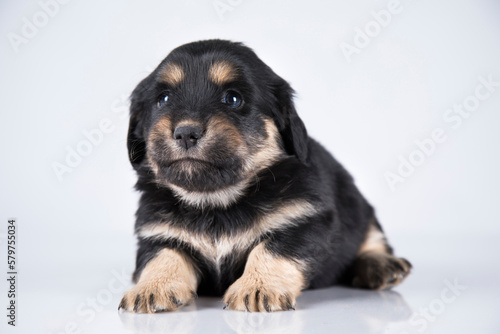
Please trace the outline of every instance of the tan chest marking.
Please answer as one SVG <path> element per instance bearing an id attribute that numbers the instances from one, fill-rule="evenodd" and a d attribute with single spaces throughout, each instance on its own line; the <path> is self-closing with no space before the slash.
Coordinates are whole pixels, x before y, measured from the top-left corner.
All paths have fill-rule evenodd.
<path id="1" fill-rule="evenodd" d="M 296 200 L 283 205 L 272 213 L 262 216 L 254 223 L 250 229 L 230 236 L 225 236 L 215 239 L 208 235 L 191 233 L 179 227 L 170 225 L 168 221 L 149 224 L 142 227 L 138 233 L 140 237 L 144 238 L 169 239 L 176 239 L 189 245 L 213 263 L 216 267 L 220 268 L 222 259 L 228 255 L 245 251 L 257 240 L 266 233 L 295 225 L 298 219 L 314 215 L 316 211 L 314 207 L 306 201 L 300 200 Z"/>

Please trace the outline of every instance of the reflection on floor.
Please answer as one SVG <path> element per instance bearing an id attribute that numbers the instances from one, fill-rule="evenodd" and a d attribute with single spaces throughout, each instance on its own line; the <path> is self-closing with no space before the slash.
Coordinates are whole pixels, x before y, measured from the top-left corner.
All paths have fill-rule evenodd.
<path id="1" fill-rule="evenodd" d="M 326 289 L 307 291 L 297 300 L 297 307 L 296 311 L 269 313 L 251 313 L 231 311 L 222 311 L 222 302 L 216 298 L 199 298 L 195 304 L 186 307 L 177 312 L 149 315 L 135 314 L 126 312 L 120 313 L 120 318 L 126 328 L 137 333 L 195 333 L 208 332 L 221 333 L 234 331 L 240 333 L 306 333 L 312 330 L 316 332 L 322 332 L 335 324 L 335 328 L 342 332 L 356 332 L 363 333 L 382 332 L 388 323 L 407 320 L 411 314 L 410 309 L 400 294 L 394 291 L 368 291 L 337 287 Z"/>

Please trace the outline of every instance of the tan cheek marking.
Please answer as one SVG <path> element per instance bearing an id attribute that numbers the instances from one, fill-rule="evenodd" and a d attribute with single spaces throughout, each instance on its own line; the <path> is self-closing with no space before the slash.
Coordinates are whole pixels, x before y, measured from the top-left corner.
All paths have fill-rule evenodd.
<path id="1" fill-rule="evenodd" d="M 215 62 L 210 68 L 209 71 L 209 77 L 211 81 L 217 84 L 221 85 L 235 80 L 238 75 L 235 67 L 230 63 L 226 61 Z"/>
<path id="2" fill-rule="evenodd" d="M 140 275 L 135 287 L 125 293 L 120 306 L 126 310 L 141 313 L 153 313 L 159 311 L 167 311 L 174 310 L 194 299 L 198 283 L 198 278 L 196 270 L 191 260 L 186 256 L 172 249 L 162 249 L 153 259 L 148 262 Z"/>
<path id="3" fill-rule="evenodd" d="M 282 150 L 281 139 L 278 130 L 273 121 L 269 119 L 264 119 L 266 134 L 267 132 L 267 137 L 264 143 L 261 144 L 258 151 L 254 153 L 252 157 L 249 160 L 248 169 L 252 169 L 256 172 L 270 166 L 275 162 L 281 158 L 285 153 L 283 149 Z"/>
<path id="4" fill-rule="evenodd" d="M 232 124 L 226 119 L 222 117 L 213 117 L 209 122 L 207 126 L 207 131 L 205 141 L 210 142 L 222 140 L 232 149 L 236 150 L 244 145 L 244 141 L 241 134 L 236 127 Z"/>
<path id="5" fill-rule="evenodd" d="M 387 240 L 383 232 L 376 228 L 372 222 L 368 223 L 370 224 L 364 240 L 358 251 L 358 255 L 368 252 L 387 253 Z"/>
<path id="6" fill-rule="evenodd" d="M 162 139 L 171 138 L 172 136 L 171 121 L 167 118 L 162 118 L 155 124 L 148 138 L 148 141 L 151 142 L 155 140 Z"/>
<path id="7" fill-rule="evenodd" d="M 164 68 L 160 70 L 159 75 L 159 80 L 168 83 L 173 86 L 177 85 L 178 84 L 184 79 L 184 71 L 180 65 L 173 63 L 168 63 Z"/>
<path id="8" fill-rule="evenodd" d="M 168 118 L 162 118 L 155 124 L 148 137 L 147 142 L 147 150 L 146 155 L 148 163 L 150 167 L 156 175 L 158 175 L 159 167 L 156 163 L 151 157 L 150 153 L 157 144 L 157 142 L 161 142 L 162 144 L 169 145 L 169 142 L 165 139 L 172 137 L 171 123 Z"/>
<path id="9" fill-rule="evenodd" d="M 297 261 L 275 256 L 265 249 L 265 243 L 260 243 L 250 252 L 243 275 L 232 285 L 229 288 L 224 297 L 224 302 L 230 309 L 242 311 L 250 311 L 254 312 L 273 311 L 293 309 L 296 297 L 300 295 L 302 289 L 305 288 L 306 284 L 303 272 L 306 268 L 306 264 L 301 261 Z"/>

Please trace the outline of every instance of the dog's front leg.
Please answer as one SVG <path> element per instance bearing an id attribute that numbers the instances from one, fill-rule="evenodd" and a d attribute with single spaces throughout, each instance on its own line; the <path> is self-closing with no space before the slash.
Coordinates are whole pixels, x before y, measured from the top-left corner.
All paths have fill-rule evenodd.
<path id="1" fill-rule="evenodd" d="M 252 312 L 268 312 L 284 310 L 294 310 L 296 297 L 300 294 L 305 285 L 305 281 L 303 273 L 304 269 L 304 264 L 300 261 L 286 258 L 272 252 L 266 248 L 265 241 L 255 247 L 250 253 L 245 267 L 243 275 L 230 286 L 224 296 L 224 302 L 227 309 Z"/>
<path id="2" fill-rule="evenodd" d="M 146 265 L 142 271 L 135 287 L 126 292 L 120 304 L 119 309 L 141 313 L 152 313 L 175 310 L 191 302 L 196 296 L 196 291 L 198 283 L 198 279 L 195 268 L 190 259 L 185 255 L 176 250 L 164 248 L 159 251 Z"/>

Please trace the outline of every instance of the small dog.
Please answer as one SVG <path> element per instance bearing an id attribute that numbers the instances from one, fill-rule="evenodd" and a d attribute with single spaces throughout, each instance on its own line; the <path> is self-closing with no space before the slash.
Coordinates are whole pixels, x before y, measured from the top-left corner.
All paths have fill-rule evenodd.
<path id="1" fill-rule="evenodd" d="M 357 189 L 350 174 L 318 143 L 309 137 L 293 103 L 293 91 L 289 84 L 262 62 L 252 50 L 242 44 L 221 40 L 206 40 L 183 45 L 173 50 L 148 77 L 141 81 L 132 93 L 128 145 L 130 160 L 138 175 L 137 188 L 141 194 L 135 229 L 138 239 L 136 267 L 133 279 L 137 286 L 126 292 L 118 308 L 139 313 L 152 313 L 175 310 L 191 302 L 198 294 L 222 296 L 226 309 L 252 312 L 294 310 L 296 299 L 303 289 L 326 287 L 335 284 L 344 284 L 371 289 L 387 289 L 403 281 L 410 271 L 411 265 L 407 260 L 394 256 L 371 207 Z"/>

